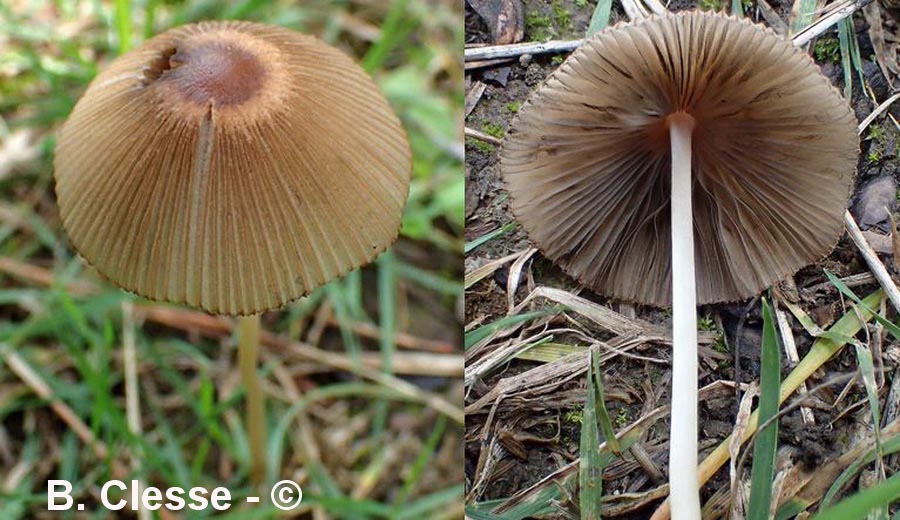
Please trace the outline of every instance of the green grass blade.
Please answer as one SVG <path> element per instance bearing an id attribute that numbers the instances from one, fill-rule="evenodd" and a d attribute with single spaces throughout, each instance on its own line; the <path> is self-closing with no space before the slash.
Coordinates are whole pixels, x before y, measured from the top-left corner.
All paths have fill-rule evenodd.
<path id="1" fill-rule="evenodd" d="M 853 520 L 865 518 L 871 512 L 877 509 L 882 508 L 900 499 L 900 474 L 897 474 L 877 485 L 860 492 L 832 507 L 818 513 L 812 520 Z"/>
<path id="2" fill-rule="evenodd" d="M 767 520 L 769 516 L 775 468 L 775 459 L 778 437 L 778 419 L 773 420 L 758 433 L 754 448 L 751 475 L 751 492 L 747 518 L 751 520 Z M 761 354 L 761 386 L 759 404 L 759 424 L 763 424 L 777 416 L 779 403 L 781 357 L 772 309 L 765 297 L 762 301 L 763 307 L 763 328 Z"/>
<path id="3" fill-rule="evenodd" d="M 394 500 L 394 505 L 399 509 L 403 507 L 414 488 L 419 483 L 420 477 L 428 462 L 433 456 L 444 433 L 448 419 L 443 415 L 439 415 L 434 428 L 426 441 L 404 480 L 405 482 L 403 487 Z"/>
<path id="4" fill-rule="evenodd" d="M 599 0 L 592 14 L 586 34 L 588 38 L 592 36 L 601 30 L 608 26 L 611 10 L 612 0 Z"/>
<path id="5" fill-rule="evenodd" d="M 507 316 L 494 322 L 483 325 L 465 334 L 464 346 L 466 350 L 480 341 L 492 334 L 503 329 L 529 320 L 549 315 L 561 311 L 562 307 L 554 307 L 522 314 Z"/>
<path id="6" fill-rule="evenodd" d="M 849 43 L 851 56 L 853 65 L 857 73 L 860 85 L 866 85 L 863 70 L 863 66 L 859 48 L 858 39 L 855 33 L 852 18 L 851 16 L 842 21 L 846 23 L 849 30 Z"/>
<path id="7" fill-rule="evenodd" d="M 860 343 L 856 345 L 856 350 L 859 366 L 863 381 L 865 387 L 873 421 L 875 443 L 877 476 L 881 478 L 884 474 L 883 449 L 881 435 L 881 428 L 880 403 L 877 386 L 875 378 L 875 370 L 871 352 L 866 345 Z M 885 510 L 880 513 L 880 518 L 888 518 L 888 512 Z"/>
<path id="8" fill-rule="evenodd" d="M 437 517 L 439 511 L 445 510 L 462 502 L 464 498 L 464 488 L 463 484 L 458 484 L 432 493 L 424 496 L 410 503 L 404 508 L 402 513 L 396 517 L 399 520 L 417 520 L 423 518 L 433 518 Z"/>
<path id="9" fill-rule="evenodd" d="M 850 18 L 841 21 L 837 24 L 838 28 L 840 52 L 844 78 L 844 87 L 843 92 L 845 98 L 852 99 L 852 90 L 853 80 L 851 63 L 852 61 L 850 45 L 850 39 L 849 35 L 852 34 L 852 27 L 848 27 L 848 22 L 851 22 Z"/>
<path id="10" fill-rule="evenodd" d="M 145 8 L 145 17 L 143 31 L 143 37 L 145 40 L 150 38 L 156 33 L 156 12 L 160 2 L 160 0 L 147 0 Z"/>
<path id="11" fill-rule="evenodd" d="M 599 354 L 597 349 L 592 348 L 590 352 L 591 363 L 593 368 L 593 378 L 589 377 L 588 382 L 589 386 L 593 386 L 592 390 L 596 393 L 597 414 L 599 422 L 600 430 L 603 434 L 608 447 L 615 455 L 621 455 L 621 448 L 616 437 L 615 431 L 607 408 L 605 404 L 604 387 L 602 381 L 602 374 L 599 367 Z"/>
<path id="12" fill-rule="evenodd" d="M 473 250 L 487 242 L 508 232 L 516 226 L 516 222 L 511 222 L 497 229 L 483 235 L 475 239 L 470 242 L 466 242 L 464 246 L 464 253 L 467 254 Z"/>
<path id="13" fill-rule="evenodd" d="M 132 41 L 132 27 L 131 22 L 132 18 L 130 6 L 130 0 L 115 0 L 115 22 L 119 46 L 118 49 L 119 54 L 123 54 L 131 49 Z"/>
<path id="14" fill-rule="evenodd" d="M 335 315 L 344 346 L 356 368 L 363 366 L 361 357 L 362 347 L 359 337 L 351 328 L 350 323 L 354 320 L 353 311 L 353 298 L 350 294 L 352 291 L 348 289 L 348 285 L 345 285 L 342 280 L 336 280 L 326 285 L 325 289 L 333 306 Z"/>
<path id="15" fill-rule="evenodd" d="M 363 68 L 370 73 L 381 68 L 388 55 L 393 48 L 406 43 L 406 36 L 412 28 L 410 20 L 406 19 L 407 7 L 407 0 L 393 0 L 389 11 L 381 26 L 381 36 L 378 40 L 368 51 L 362 61 Z"/>
<path id="16" fill-rule="evenodd" d="M 452 275 L 448 275 L 442 276 L 432 271 L 425 270 L 406 263 L 400 263 L 398 271 L 399 276 L 416 284 L 426 289 L 446 295 L 457 297 L 463 292 L 463 284 L 453 279 Z"/>
<path id="17" fill-rule="evenodd" d="M 796 34 L 812 23 L 816 8 L 816 0 L 794 0 L 790 18 L 792 18 L 791 29 L 791 34 Z"/>
<path id="18" fill-rule="evenodd" d="M 393 360 L 395 345 L 396 313 L 396 261 L 391 251 L 387 251 L 377 260 L 378 270 L 378 277 L 377 281 L 379 306 L 379 343 L 383 373 L 393 374 Z M 372 425 L 372 436 L 375 441 L 379 442 L 384 431 L 390 410 L 388 399 L 381 398 L 375 404 Z"/>
<path id="19" fill-rule="evenodd" d="M 503 499 L 475 503 L 466 505 L 465 510 L 465 517 L 470 520 L 506 520 L 508 516 L 495 514 L 488 511 L 491 509 L 503 503 Z"/>
<path id="20" fill-rule="evenodd" d="M 856 303 L 862 308 L 873 315 L 873 318 L 884 326 L 895 338 L 900 339 L 900 327 L 894 323 L 888 320 L 870 308 L 855 295 L 852 290 L 847 287 L 841 280 L 828 270 L 823 270 L 831 283 L 842 293 Z"/>
<path id="21" fill-rule="evenodd" d="M 588 365 L 585 406 L 580 438 L 579 489 L 579 503 L 582 520 L 596 520 L 601 518 L 602 474 L 603 469 L 599 450 L 600 446 L 597 415 L 597 394 L 594 384 L 594 364 L 591 360 Z M 590 356 L 593 361 L 594 357 L 592 348 Z"/>
<path id="22" fill-rule="evenodd" d="M 877 448 L 874 448 L 852 463 L 835 479 L 831 486 L 822 499 L 820 504 L 820 508 L 827 508 L 842 489 L 868 465 L 872 463 L 877 456 L 888 456 L 900 452 L 900 435 L 892 435 L 882 440 L 880 455 Z"/>
<path id="23" fill-rule="evenodd" d="M 731 14 L 738 17 L 743 17 L 744 15 L 743 4 L 741 0 L 732 0 L 731 5 Z"/>

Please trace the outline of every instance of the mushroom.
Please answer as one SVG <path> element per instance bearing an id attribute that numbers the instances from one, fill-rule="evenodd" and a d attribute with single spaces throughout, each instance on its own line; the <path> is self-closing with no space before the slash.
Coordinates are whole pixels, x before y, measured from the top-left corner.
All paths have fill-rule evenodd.
<path id="1" fill-rule="evenodd" d="M 317 39 L 284 28 L 247 22 L 206 22 L 170 29 L 113 61 L 89 86 L 60 132 L 54 161 L 56 190 L 62 223 L 76 251 L 115 285 L 149 299 L 187 304 L 214 314 L 238 316 L 239 358 L 247 393 L 253 481 L 260 483 L 264 472 L 264 403 L 256 373 L 259 314 L 304 296 L 324 283 L 372 261 L 397 239 L 410 180 L 411 162 L 409 145 L 400 123 L 376 85 L 352 59 Z"/>
<path id="2" fill-rule="evenodd" d="M 512 211 L 540 250 L 578 281 L 603 295 L 658 307 L 672 304 L 673 344 L 672 426 L 669 461 L 672 508 L 679 518 L 699 518 L 697 467 L 697 378 L 696 305 L 745 299 L 828 254 L 839 238 L 857 162 L 858 142 L 854 112 L 808 56 L 765 28 L 746 20 L 702 12 L 686 12 L 616 25 L 599 33 L 570 55 L 521 108 L 502 145 L 501 170 L 510 194 Z"/>

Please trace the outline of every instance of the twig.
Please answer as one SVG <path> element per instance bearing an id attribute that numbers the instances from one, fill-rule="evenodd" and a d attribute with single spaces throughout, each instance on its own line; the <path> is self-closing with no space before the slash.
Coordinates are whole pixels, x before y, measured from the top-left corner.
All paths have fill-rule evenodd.
<path id="1" fill-rule="evenodd" d="M 898 99 L 900 99 L 900 92 L 893 95 L 883 102 L 858 125 L 858 134 L 862 135 L 866 128 L 870 125 L 872 121 L 883 113 L 892 104 Z"/>
<path id="2" fill-rule="evenodd" d="M 900 292 L 874 250 L 870 246 L 863 235 L 850 211 L 845 211 L 844 216 L 844 223 L 850 237 L 856 245 L 876 279 L 884 290 L 887 297 L 898 311 L 900 311 Z"/>
<path id="3" fill-rule="evenodd" d="M 790 363 L 789 368 L 792 368 L 798 364 L 800 360 L 792 330 L 788 321 L 786 313 L 780 309 L 776 309 L 776 317 L 779 329 L 781 333 L 786 354 Z M 803 405 L 800 409 L 803 422 L 808 425 L 815 425 L 815 419 L 811 409 Z M 804 381 L 798 389 L 798 393 L 802 396 L 806 395 L 807 391 L 807 386 Z"/>
<path id="4" fill-rule="evenodd" d="M 464 50 L 464 62 L 478 61 L 502 58 L 514 58 L 526 54 L 565 53 L 570 52 L 582 44 L 585 40 L 580 39 L 576 40 L 553 40 L 545 42 L 530 42 L 506 45 L 496 45 L 468 48 Z"/>

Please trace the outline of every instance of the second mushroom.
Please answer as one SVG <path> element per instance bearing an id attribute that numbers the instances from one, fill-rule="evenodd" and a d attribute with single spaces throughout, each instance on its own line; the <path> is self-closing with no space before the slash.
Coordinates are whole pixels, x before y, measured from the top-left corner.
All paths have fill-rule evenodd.
<path id="1" fill-rule="evenodd" d="M 697 467 L 697 305 L 745 299 L 826 255 L 838 240 L 856 168 L 858 146 L 855 117 L 847 102 L 821 73 L 811 58 L 771 31 L 746 20 L 699 12 L 683 12 L 676 15 L 650 18 L 605 29 L 576 50 L 523 105 L 503 144 L 500 163 L 516 217 L 542 252 L 585 286 L 617 299 L 656 306 L 673 306 L 673 374 L 669 470 L 672 510 L 677 518 L 700 518 Z"/>

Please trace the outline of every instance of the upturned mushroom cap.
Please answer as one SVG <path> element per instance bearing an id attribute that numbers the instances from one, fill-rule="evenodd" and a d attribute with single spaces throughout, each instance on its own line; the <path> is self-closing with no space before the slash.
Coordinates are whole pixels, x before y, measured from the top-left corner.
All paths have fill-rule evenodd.
<path id="1" fill-rule="evenodd" d="M 278 307 L 355 268 L 370 262 L 396 239 L 408 190 L 411 162 L 409 146 L 398 119 L 371 79 L 348 56 L 316 39 L 283 28 L 244 22 L 210 22 L 176 28 L 156 37 L 111 63 L 90 85 L 61 131 L 55 155 L 56 192 L 63 224 L 76 251 L 113 282 L 146 298 L 185 303 L 218 314 L 252 314 Z"/>
<path id="2" fill-rule="evenodd" d="M 744 20 L 696 11 L 668 16 L 650 18 L 604 30 L 575 51 L 523 105 L 502 146 L 501 169 L 509 190 L 514 214 L 543 253 L 584 285 L 615 298 L 660 306 L 671 302 L 670 209 L 670 148 L 666 117 L 681 110 L 693 117 L 693 201 L 698 303 L 746 299 L 828 253 L 838 240 L 856 166 L 858 143 L 854 113 L 809 57 L 767 29 Z"/>

